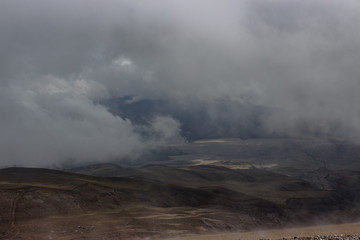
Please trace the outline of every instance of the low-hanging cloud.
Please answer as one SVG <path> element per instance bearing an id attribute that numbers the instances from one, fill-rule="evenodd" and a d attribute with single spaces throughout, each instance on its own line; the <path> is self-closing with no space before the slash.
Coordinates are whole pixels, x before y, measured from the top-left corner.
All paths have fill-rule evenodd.
<path id="1" fill-rule="evenodd" d="M 256 136 L 272 133 L 283 135 L 298 136 L 304 134 L 330 135 L 356 140 L 360 138 L 359 78 L 360 34 L 358 23 L 360 19 L 360 3 L 355 0 L 336 1 L 332 0 L 309 1 L 263 0 L 219 1 L 214 0 L 178 1 L 159 0 L 149 1 L 135 0 L 91 1 L 5 0 L 0 3 L 0 151 L 1 165 L 45 166 L 71 160 L 82 162 L 87 161 L 105 161 L 131 155 L 167 142 L 181 140 L 180 134 L 181 122 L 166 114 L 149 117 L 147 126 L 139 126 L 123 116 L 121 111 L 113 115 L 101 101 L 130 96 L 132 102 L 144 99 L 160 100 L 175 104 L 183 110 L 198 105 L 205 106 L 209 121 L 224 123 L 228 129 L 216 129 L 220 132 L 238 131 L 239 126 L 245 128 L 248 135 L 256 125 Z M 145 138 L 141 131 L 147 131 Z M 253 114 L 261 109 L 261 114 Z"/>

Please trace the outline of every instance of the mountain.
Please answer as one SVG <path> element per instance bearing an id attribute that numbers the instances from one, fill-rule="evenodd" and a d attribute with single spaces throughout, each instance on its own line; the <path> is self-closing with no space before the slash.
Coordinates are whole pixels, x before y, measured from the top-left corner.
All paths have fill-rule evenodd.
<path id="1" fill-rule="evenodd" d="M 343 220 L 348 220 L 357 213 L 353 205 L 345 202 L 328 192 L 315 189 L 304 182 L 290 177 L 261 170 L 233 170 L 221 167 L 207 166 L 190 167 L 186 169 L 169 168 L 165 166 L 151 165 L 137 169 L 133 169 L 127 173 L 128 177 L 98 177 L 47 169 L 19 168 L 9 168 L 0 170 L 0 237 L 6 239 L 41 239 L 45 238 L 58 239 L 98 239 L 103 236 L 107 239 L 137 239 L 145 237 L 162 238 L 193 233 L 208 233 L 222 231 L 241 231 L 262 228 L 275 228 L 301 223 L 305 218 L 309 224 L 313 220 L 325 219 L 332 220 L 328 217 L 341 212 Z M 112 165 L 98 165 L 83 169 L 105 173 L 105 168 L 114 174 L 114 169 L 119 169 L 119 175 L 124 175 L 127 171 Z"/>
<path id="2" fill-rule="evenodd" d="M 335 223 L 357 220 L 360 212 L 360 171 L 357 159 L 359 155 L 359 145 L 340 141 L 327 141 L 316 139 L 212 139 L 171 146 L 170 150 L 164 150 L 160 155 L 164 158 L 132 167 L 110 163 L 96 164 L 68 169 L 64 171 L 34 168 L 12 168 L 0 169 L 0 239 L 142 239 L 146 238 L 159 239 L 190 234 L 196 234 L 241 231 L 303 225 L 315 223 Z"/>

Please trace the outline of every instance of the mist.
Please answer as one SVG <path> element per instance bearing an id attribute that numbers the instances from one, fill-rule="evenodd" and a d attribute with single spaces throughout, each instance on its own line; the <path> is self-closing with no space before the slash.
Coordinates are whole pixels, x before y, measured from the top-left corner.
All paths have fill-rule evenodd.
<path id="1" fill-rule="evenodd" d="M 334 137 L 354 141 L 360 141 L 360 80 L 360 70 L 358 66 L 360 55 L 360 2 L 353 0 L 338 1 L 332 0 L 307 1 L 301 0 L 288 1 L 282 0 L 230 0 L 220 1 L 210 0 L 182 1 L 155 0 L 151 1 L 131 0 L 105 1 L 16 1 L 4 0 L 0 4 L 0 165 L 52 166 L 66 162 L 107 161 L 124 158 L 133 158 L 147 150 L 202 137 L 267 137 L 276 136 L 299 137 L 303 136 Z M 152 108 L 146 114 L 131 107 L 142 102 L 152 102 Z"/>

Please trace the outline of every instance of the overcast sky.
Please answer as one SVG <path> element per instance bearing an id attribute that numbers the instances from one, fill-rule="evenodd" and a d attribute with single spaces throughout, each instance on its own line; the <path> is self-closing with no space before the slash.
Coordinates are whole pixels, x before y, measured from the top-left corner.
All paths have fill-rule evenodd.
<path id="1" fill-rule="evenodd" d="M 155 135 L 145 139 L 137 132 L 138 126 L 129 120 L 112 114 L 99 101 L 126 96 L 134 96 L 133 101 L 144 99 L 156 99 L 175 102 L 187 105 L 206 104 L 216 120 L 216 108 L 211 107 L 219 101 L 230 101 L 234 116 L 242 115 L 240 105 L 258 106 L 267 109 L 262 122 L 267 131 L 298 136 L 304 132 L 316 134 L 338 136 L 357 142 L 360 138 L 360 0 L 153 0 L 112 0 L 106 1 L 84 0 L 65 1 L 49 0 L 2 0 L 0 7 L 0 166 L 18 165 L 27 166 L 49 166 L 66 161 L 103 161 L 130 156 L 145 149 L 183 140 L 179 134 L 181 122 L 169 116 L 157 116 L 149 120 L 148 130 Z"/>

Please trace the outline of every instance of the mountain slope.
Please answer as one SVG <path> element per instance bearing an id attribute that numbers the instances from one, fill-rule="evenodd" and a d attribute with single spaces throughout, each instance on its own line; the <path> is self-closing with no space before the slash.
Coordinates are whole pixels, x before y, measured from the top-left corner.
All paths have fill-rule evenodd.
<path id="1" fill-rule="evenodd" d="M 64 232 L 63 237 L 72 237 L 81 232 L 74 230 L 83 230 L 89 239 L 95 239 L 99 236 L 106 236 L 108 231 L 114 231 L 114 225 L 118 236 L 131 238 L 142 235 L 161 236 L 169 236 L 177 231 L 184 233 L 205 232 L 209 231 L 250 229 L 255 226 L 275 226 L 282 223 L 282 211 L 276 204 L 229 190 L 213 187 L 198 189 L 137 179 L 127 178 L 101 178 L 44 169 L 11 168 L 0 170 L 0 231 L 3 237 L 27 239 L 32 239 L 25 236 L 35 236 L 42 238 L 51 231 Z M 74 229 L 74 226 L 84 226 L 95 226 L 90 230 Z M 277 220 L 273 223 L 274 215 Z M 30 228 L 36 224 L 37 228 Z"/>
<path id="2" fill-rule="evenodd" d="M 21 239 L 42 239 L 46 238 L 57 239 L 98 239 L 102 237 L 106 239 L 137 239 L 146 237 L 163 238 L 194 233 L 207 233 L 223 231 L 241 231 L 262 228 L 274 228 L 297 224 L 310 223 L 314 221 L 338 221 L 349 220 L 353 216 L 358 216 L 357 208 L 330 192 L 315 189 L 300 180 L 278 174 L 256 169 L 236 170 L 212 166 L 201 166 L 181 168 L 172 168 L 164 166 L 151 165 L 129 171 L 119 167 L 119 175 L 127 175 L 127 177 L 97 177 L 46 169 L 10 168 L 0 170 L 0 238 Z M 107 174 L 104 167 L 98 165 L 84 168 L 98 173 L 97 168 L 101 169 L 102 174 Z M 114 167 L 110 167 L 111 174 L 115 174 Z"/>

